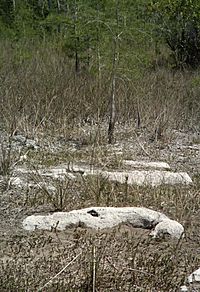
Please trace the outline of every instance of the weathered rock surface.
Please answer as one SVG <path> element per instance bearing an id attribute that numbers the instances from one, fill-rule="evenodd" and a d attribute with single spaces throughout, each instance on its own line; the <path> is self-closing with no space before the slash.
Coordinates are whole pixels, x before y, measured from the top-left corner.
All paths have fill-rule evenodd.
<path id="1" fill-rule="evenodd" d="M 188 278 L 188 282 L 191 283 L 199 282 L 200 285 L 200 268 L 196 270 L 191 274 L 190 274 Z"/>
<path id="2" fill-rule="evenodd" d="M 19 134 L 17 135 L 12 136 L 12 141 L 16 143 L 15 147 L 16 146 L 26 146 L 27 148 L 34 149 L 38 149 L 39 147 L 39 146 L 35 140 L 31 139 L 28 138 L 22 135 Z"/>
<path id="3" fill-rule="evenodd" d="M 78 210 L 74 210 L 69 212 L 57 212 L 53 214 L 49 215 L 32 215 L 27 217 L 23 222 L 23 226 L 25 230 L 33 231 L 36 229 L 50 230 L 55 227 L 58 230 L 64 230 L 64 229 L 76 226 L 80 226 L 97 229 L 111 228 L 116 226 L 120 224 L 127 224 L 135 227 L 147 229 L 156 229 L 150 234 L 154 237 L 159 237 L 159 236 L 167 233 L 173 238 L 180 238 L 184 231 L 183 226 L 179 223 L 173 220 L 171 220 L 165 215 L 159 212 L 150 209 L 137 207 L 126 207 L 122 208 L 106 207 L 92 207 Z"/>
<path id="4" fill-rule="evenodd" d="M 141 186 L 149 185 L 153 187 L 158 186 L 163 184 L 168 185 L 174 185 L 178 184 L 187 185 L 192 183 L 192 180 L 188 174 L 184 172 L 173 172 L 165 171 L 153 170 L 155 171 L 149 170 L 136 170 L 134 171 L 125 171 L 121 172 L 117 171 L 113 172 L 106 171 L 101 173 L 102 176 L 107 177 L 108 177 L 109 180 L 118 182 L 123 183 L 127 182 L 128 184 L 133 185 L 133 184 Z"/>
<path id="5" fill-rule="evenodd" d="M 187 185 L 192 183 L 192 180 L 189 175 L 185 172 L 174 172 L 163 170 L 136 170 L 114 171 L 105 171 L 101 169 L 96 168 L 92 168 L 86 165 L 73 165 L 73 168 L 70 173 L 66 166 L 62 165 L 55 168 L 50 168 L 46 174 L 55 178 L 61 177 L 66 178 L 66 176 L 73 179 L 77 173 L 81 174 L 85 176 L 90 175 L 100 175 L 106 178 L 111 181 L 116 181 L 120 183 L 124 183 L 126 182 L 131 185 L 135 185 L 144 186 L 148 185 L 153 187 L 158 186 L 163 184 L 168 185 L 177 185 L 175 184 Z M 167 167 L 167 163 L 165 166 Z"/>
<path id="6" fill-rule="evenodd" d="M 20 189 L 27 188 L 41 189 L 44 188 L 49 192 L 51 193 L 55 193 L 56 192 L 56 188 L 52 185 L 48 183 L 48 184 L 44 182 L 41 181 L 41 182 L 36 183 L 32 181 L 26 181 L 19 177 L 11 177 L 9 181 L 9 185 L 11 185 L 20 188 Z"/>
<path id="7" fill-rule="evenodd" d="M 148 168 L 161 168 L 170 169 L 170 167 L 167 163 L 163 162 L 151 162 L 139 161 L 125 160 L 124 163 L 134 168 L 140 167 L 144 167 L 145 169 L 138 169 L 118 171 L 112 170 L 107 171 L 100 168 L 95 167 L 84 164 L 73 164 L 69 166 L 68 164 L 62 164 L 54 167 L 50 167 L 45 169 L 39 169 L 36 171 L 32 170 L 24 169 L 20 167 L 16 168 L 16 173 L 15 177 L 19 177 L 20 178 L 26 174 L 38 174 L 44 177 L 48 177 L 54 179 L 64 180 L 69 179 L 76 179 L 78 175 L 89 176 L 87 175 L 101 176 L 111 181 L 115 181 L 121 183 L 127 183 L 130 185 L 146 186 L 150 186 L 155 187 L 161 185 L 187 185 L 192 184 L 192 180 L 189 175 L 185 172 L 174 172 L 161 169 L 147 169 Z"/>
<path id="8" fill-rule="evenodd" d="M 181 238 L 184 232 L 184 229 L 182 225 L 176 221 L 174 220 L 166 219 L 156 225 L 155 228 L 156 229 L 152 231 L 151 234 L 154 238 L 158 237 L 162 237 L 164 235 L 169 235 L 173 238 Z"/>
<path id="9" fill-rule="evenodd" d="M 125 165 L 130 166 L 134 168 L 140 168 L 161 169 L 170 170 L 170 167 L 168 163 L 164 162 L 156 162 L 140 161 L 128 160 L 124 160 L 123 163 Z"/>
<path id="10" fill-rule="evenodd" d="M 188 276 L 187 281 L 188 282 L 187 285 L 181 286 L 180 289 L 181 292 L 185 292 L 189 291 L 194 292 L 200 291 L 200 268 L 196 270 Z"/>

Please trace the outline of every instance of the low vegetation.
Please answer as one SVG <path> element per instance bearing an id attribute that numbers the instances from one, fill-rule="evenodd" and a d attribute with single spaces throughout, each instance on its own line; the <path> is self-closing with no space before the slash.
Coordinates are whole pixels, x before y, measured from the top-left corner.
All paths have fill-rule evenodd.
<path id="1" fill-rule="evenodd" d="M 187 276 L 199 266 L 199 194 L 200 190 L 198 150 L 187 148 L 199 145 L 200 99 L 200 77 L 199 70 L 200 54 L 199 27 L 200 9 L 198 1 L 155 1 L 81 1 L 30 1 L 4 1 L 0 2 L 0 83 L 0 276 L 0 291 L 128 291 L 173 292 L 186 282 Z M 71 210 L 90 206 L 142 206 L 160 211 L 184 225 L 186 234 L 179 242 L 164 238 L 155 241 L 149 237 L 149 232 L 124 225 L 98 232 L 80 227 L 58 232 L 55 227 L 52 231 L 37 231 L 29 233 L 22 229 L 22 220 L 29 215 Z M 74 163 L 85 162 L 92 166 L 113 169 L 122 168 L 122 159 L 164 159 L 176 170 L 187 170 L 193 177 L 193 187 L 139 187 L 111 182 L 100 176 L 83 176 L 80 172 L 75 180 L 67 177 L 63 180 L 42 177 L 39 170 L 65 163 L 71 169 Z M 24 173 L 24 178 L 33 185 L 16 185 L 12 183 L 20 168 L 35 171 L 31 174 Z M 27 138 L 36 141 L 37 148 L 26 146 Z M 23 144 L 16 138 L 21 135 L 25 138 Z M 176 133 L 180 133 L 180 138 L 176 139 Z"/>

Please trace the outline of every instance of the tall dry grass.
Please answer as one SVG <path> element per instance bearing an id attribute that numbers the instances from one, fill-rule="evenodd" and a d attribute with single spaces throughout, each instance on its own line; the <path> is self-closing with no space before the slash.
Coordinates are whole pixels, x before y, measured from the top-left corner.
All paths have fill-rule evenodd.
<path id="1" fill-rule="evenodd" d="M 52 182 L 56 192 L 51 194 L 44 186 L 42 178 L 38 174 L 30 178 L 39 185 L 43 185 L 38 189 L 18 190 L 5 188 L 7 193 L 2 190 L 1 207 L 5 214 L 0 253 L 0 291 L 38 291 L 47 283 L 81 252 L 81 256 L 67 269 L 46 286 L 43 291 L 176 291 L 185 281 L 188 274 L 199 266 L 199 222 L 199 182 L 189 189 L 173 188 L 162 188 L 154 189 L 133 187 L 110 182 L 100 177 L 81 177 L 77 181 Z M 109 112 L 108 101 L 110 93 L 110 72 L 103 68 L 100 81 L 95 72 L 84 69 L 77 76 L 74 72 L 73 60 L 69 60 L 62 51 L 50 45 L 25 42 L 15 44 L 0 42 L 1 55 L 0 60 L 0 129 L 6 129 L 11 134 L 19 132 L 31 137 L 41 134 L 73 136 L 75 130 L 79 136 L 79 127 L 95 124 L 103 128 L 107 125 Z M 127 124 L 134 129 L 141 128 L 151 132 L 157 139 L 173 128 L 198 130 L 200 103 L 200 79 L 198 71 L 176 71 L 159 66 L 137 68 L 138 74 L 129 75 L 118 73 L 116 82 L 117 116 L 118 124 Z M 89 205 L 124 206 L 144 206 L 163 211 L 172 218 L 180 221 L 186 227 L 186 237 L 177 243 L 163 239 L 159 241 L 148 238 L 148 231 L 133 230 L 126 226 L 118 227 L 111 231 L 98 233 L 78 227 L 59 234 L 56 229 L 49 232 L 37 232 L 29 234 L 19 228 L 24 217 L 36 211 L 43 212 L 46 205 L 51 211 L 81 208 Z M 93 150 L 79 155 L 88 156 L 92 165 L 95 159 L 100 163 L 109 164 L 106 151 L 98 152 L 95 146 L 95 137 L 89 137 L 94 143 Z M 9 152 L 5 152 L 0 167 L 1 172 L 11 173 L 13 164 Z M 37 155 L 40 162 L 55 163 L 52 153 L 42 155 L 42 151 L 32 154 L 33 165 L 37 164 Z M 63 156 L 68 161 L 74 160 L 65 153 L 56 161 L 63 161 Z M 115 165 L 121 163 L 116 156 Z M 123 127 L 125 134 L 127 128 Z"/>
<path id="2" fill-rule="evenodd" d="M 100 81 L 96 73 L 83 69 L 78 75 L 74 73 L 73 61 L 68 59 L 63 52 L 52 46 L 24 43 L 19 45 L 4 41 L 0 43 L 2 55 L 0 62 L 0 76 L 1 82 L 0 101 L 1 124 L 12 132 L 16 130 L 33 136 L 39 132 L 49 130 L 54 133 L 69 135 L 72 129 L 84 123 L 107 123 L 109 112 L 108 102 L 110 91 L 110 72 L 103 69 Z M 152 69 L 143 67 L 137 68 L 139 74 L 127 76 L 121 73 L 117 75 L 116 86 L 117 112 L 117 123 L 130 123 L 134 127 L 145 127 L 154 131 L 159 135 L 168 128 L 185 128 L 196 129 L 199 121 L 200 101 L 199 87 L 200 79 L 198 71 L 176 71 L 158 66 Z"/>

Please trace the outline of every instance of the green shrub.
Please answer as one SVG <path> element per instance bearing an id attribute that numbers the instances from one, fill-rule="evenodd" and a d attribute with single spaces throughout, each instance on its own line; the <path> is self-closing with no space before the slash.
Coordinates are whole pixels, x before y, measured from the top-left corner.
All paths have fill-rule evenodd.
<path id="1" fill-rule="evenodd" d="M 169 47 L 173 54 L 175 62 L 178 67 L 183 67 L 187 65 L 193 68 L 197 67 L 200 63 L 200 2 L 196 0 L 177 0 L 173 1 L 169 0 L 153 0 L 148 6 L 148 11 L 150 14 L 151 21 L 155 24 L 156 37 L 159 37 L 160 39 L 164 39 L 164 41 Z"/>

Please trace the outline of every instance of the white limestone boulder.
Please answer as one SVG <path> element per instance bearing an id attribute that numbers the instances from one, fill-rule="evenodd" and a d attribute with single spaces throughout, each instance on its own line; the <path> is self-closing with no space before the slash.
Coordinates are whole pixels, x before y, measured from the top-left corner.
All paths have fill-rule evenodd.
<path id="1" fill-rule="evenodd" d="M 97 230 L 107 228 L 111 228 L 116 226 L 120 224 L 127 224 L 134 227 L 142 228 L 147 229 L 151 229 L 155 228 L 154 233 L 150 233 L 154 236 L 152 237 L 157 237 L 163 233 L 167 233 L 173 238 L 180 238 L 184 230 L 182 225 L 175 221 L 170 219 L 165 215 L 159 212 L 150 209 L 137 207 L 126 207 L 122 208 L 106 207 L 92 207 L 78 210 L 74 210 L 69 212 L 57 212 L 53 214 L 49 215 L 34 215 L 28 216 L 23 222 L 23 228 L 30 231 L 34 231 L 35 229 L 50 230 L 55 227 L 58 230 L 63 230 L 67 228 L 78 226 L 92 228 Z"/>
<path id="2" fill-rule="evenodd" d="M 157 237 L 161 237 L 165 235 L 169 235 L 174 238 L 181 238 L 181 235 L 182 237 L 184 233 L 184 229 L 182 225 L 176 221 L 174 220 L 166 219 L 156 225 L 154 230 L 152 231 L 150 235 L 151 235 L 155 238 Z"/>

